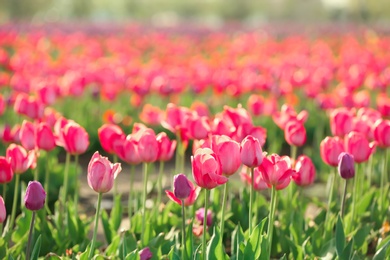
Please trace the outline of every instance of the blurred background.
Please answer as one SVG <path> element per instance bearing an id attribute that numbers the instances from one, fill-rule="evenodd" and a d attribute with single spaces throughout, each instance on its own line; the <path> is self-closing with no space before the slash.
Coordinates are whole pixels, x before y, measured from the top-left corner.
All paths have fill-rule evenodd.
<path id="1" fill-rule="evenodd" d="M 97 23 L 104 22 L 118 23 L 136 21 L 154 24 L 161 26 L 174 26 L 184 22 L 195 23 L 206 26 L 215 27 L 221 26 L 226 22 L 237 22 L 249 26 L 255 26 L 267 23 L 293 21 L 299 23 L 321 24 L 330 22 L 351 23 L 367 23 L 377 25 L 386 25 L 390 18 L 390 7 L 389 0 L 259 0 L 255 1 L 247 0 L 0 0 L 0 23 L 8 23 L 12 21 L 17 21 L 31 23 L 59 23 L 76 21 L 93 22 Z"/>

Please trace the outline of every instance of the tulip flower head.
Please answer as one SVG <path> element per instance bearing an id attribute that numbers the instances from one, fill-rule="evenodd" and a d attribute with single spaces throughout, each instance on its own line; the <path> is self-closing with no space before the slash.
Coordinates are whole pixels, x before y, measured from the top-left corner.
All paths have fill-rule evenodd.
<path id="1" fill-rule="evenodd" d="M 155 162 L 158 158 L 159 150 L 159 146 L 157 141 L 156 136 L 153 130 L 148 128 L 149 129 L 143 129 L 137 132 L 134 137 L 137 142 L 138 146 L 138 154 L 142 162 L 148 163 L 153 162 Z"/>
<path id="2" fill-rule="evenodd" d="M 294 146 L 301 146 L 305 144 L 306 140 L 306 131 L 304 126 L 301 122 L 297 121 L 292 121 L 287 123 L 284 130 L 285 136 L 285 138 L 288 144 Z"/>
<path id="3" fill-rule="evenodd" d="M 47 123 L 43 122 L 41 122 L 37 127 L 36 129 L 35 142 L 38 149 L 43 149 L 41 150 L 49 151 L 53 150 L 56 146 L 55 139 L 54 135 L 50 127 Z"/>
<path id="4" fill-rule="evenodd" d="M 146 247 L 144 248 L 140 251 L 139 252 L 140 260 L 150 260 L 153 256 L 152 252 L 150 251 L 149 247 Z"/>
<path id="5" fill-rule="evenodd" d="M 355 176 L 354 159 L 353 155 L 344 152 L 339 155 L 339 157 L 338 172 L 341 177 L 345 179 L 349 179 L 354 177 Z"/>
<path id="6" fill-rule="evenodd" d="M 21 127 L 19 132 L 19 136 L 22 146 L 27 150 L 34 150 L 35 146 L 35 132 L 36 130 L 34 124 L 31 122 L 24 120 Z"/>
<path id="7" fill-rule="evenodd" d="M 364 134 L 358 132 L 352 131 L 345 137 L 344 142 L 346 152 L 352 154 L 356 163 L 361 163 L 367 161 L 371 155 L 375 150 L 376 145 L 375 141 L 370 143 Z"/>
<path id="8" fill-rule="evenodd" d="M 13 172 L 10 161 L 9 160 L 11 159 L 1 156 L 0 157 L 0 184 L 2 184 L 10 182 L 13 178 L 14 173 Z"/>
<path id="9" fill-rule="evenodd" d="M 169 199 L 176 203 L 180 205 L 182 204 L 183 197 L 184 199 L 184 204 L 185 206 L 189 206 L 194 204 L 200 192 L 201 188 L 196 186 L 190 181 L 187 178 L 184 174 L 179 174 L 174 176 L 174 192 L 172 192 L 168 190 L 165 191 Z"/>
<path id="10" fill-rule="evenodd" d="M 316 174 L 316 170 L 314 165 L 312 161 L 309 157 L 305 155 L 300 155 L 302 156 L 299 156 L 295 163 L 295 172 L 292 176 L 293 179 L 295 183 L 299 186 L 306 186 L 310 185 L 314 182 Z"/>
<path id="11" fill-rule="evenodd" d="M 259 170 L 258 167 L 255 167 L 253 173 L 253 179 L 254 177 L 253 186 L 254 190 L 258 191 L 265 190 L 269 188 L 267 184 L 264 180 L 262 175 Z M 248 173 L 248 167 L 244 166 L 243 166 L 240 174 L 243 181 L 249 185 L 253 184 L 252 183 L 250 175 Z"/>
<path id="12" fill-rule="evenodd" d="M 44 207 L 45 203 L 46 195 L 46 193 L 42 186 L 40 182 L 36 181 L 30 181 L 27 188 L 24 200 L 25 206 L 28 210 L 35 211 L 39 210 Z"/>
<path id="13" fill-rule="evenodd" d="M 205 211 L 203 207 L 201 208 L 200 208 L 196 211 L 195 216 L 196 214 L 196 218 L 201 224 L 202 226 L 203 224 Z M 211 210 L 208 210 L 207 213 L 207 221 L 206 219 L 207 223 L 206 222 L 207 226 L 211 226 L 212 224 L 212 214 Z"/>
<path id="14" fill-rule="evenodd" d="M 213 136 L 212 140 L 212 149 L 220 159 L 222 168 L 222 173 L 227 176 L 233 175 L 238 169 L 241 165 L 240 152 L 240 144 L 227 136 Z"/>
<path id="15" fill-rule="evenodd" d="M 4 201 L 2 196 L 0 194 L 0 223 L 3 223 L 5 221 L 6 217 L 6 210 Z"/>
<path id="16" fill-rule="evenodd" d="M 118 163 L 113 164 L 109 161 L 107 157 L 104 157 L 99 154 L 99 152 L 95 152 L 90 161 L 88 165 L 88 175 L 87 177 L 88 181 L 88 185 L 95 191 L 99 193 L 104 193 L 108 192 L 113 188 L 114 180 L 117 176 L 121 170 L 121 165 Z"/>
<path id="17" fill-rule="evenodd" d="M 336 167 L 338 164 L 338 158 L 341 153 L 345 151 L 344 148 L 344 144 L 342 139 L 338 137 L 328 137 L 321 141 L 320 146 L 320 154 L 323 161 L 327 164 L 331 166 Z"/>
<path id="18" fill-rule="evenodd" d="M 169 161 L 173 156 L 176 148 L 176 144 L 177 144 L 176 140 L 171 141 L 165 132 L 160 132 L 156 137 L 156 139 L 158 143 L 159 148 L 158 151 L 159 151 L 158 158 L 159 161 Z"/>
<path id="19" fill-rule="evenodd" d="M 389 148 L 390 146 L 390 121 L 388 120 L 384 120 L 381 119 L 377 120 L 373 127 L 374 131 L 374 137 L 375 141 L 379 144 L 377 145 L 384 148 Z"/>
<path id="20" fill-rule="evenodd" d="M 27 152 L 22 146 L 14 144 L 12 144 L 7 148 L 6 155 L 7 159 L 10 161 L 12 169 L 15 174 L 19 174 L 23 173 L 32 167 L 35 167 L 36 161 L 36 159 L 34 151 L 31 151 Z"/>
<path id="21" fill-rule="evenodd" d="M 112 124 L 105 124 L 99 128 L 98 131 L 98 135 L 100 143 L 103 149 L 107 152 L 111 154 L 114 153 L 114 147 L 117 142 L 122 142 L 124 138 L 125 140 L 125 135 L 123 131 L 119 126 Z"/>
<path id="22" fill-rule="evenodd" d="M 354 113 L 346 108 L 340 108 L 333 110 L 330 115 L 330 125 L 331 131 L 334 136 L 344 137 L 346 135 L 351 131 L 352 131 Z"/>
<path id="23" fill-rule="evenodd" d="M 271 154 L 263 159 L 262 164 L 258 168 L 269 188 L 270 187 L 275 186 L 277 190 L 284 189 L 290 184 L 291 178 L 295 171 L 292 169 L 290 157 L 286 156 L 280 156 L 276 154 Z"/>
<path id="24" fill-rule="evenodd" d="M 88 148 L 89 144 L 89 136 L 85 129 L 78 124 L 73 121 L 67 121 L 64 127 L 60 130 L 59 137 L 57 141 L 58 145 L 63 147 L 69 153 L 73 155 L 77 155 L 85 153 Z"/>
<path id="25" fill-rule="evenodd" d="M 262 149 L 260 143 L 258 139 L 250 135 L 249 135 L 241 142 L 240 153 L 241 158 L 241 162 L 248 167 L 252 168 L 258 166 L 262 163 L 263 157 Z"/>

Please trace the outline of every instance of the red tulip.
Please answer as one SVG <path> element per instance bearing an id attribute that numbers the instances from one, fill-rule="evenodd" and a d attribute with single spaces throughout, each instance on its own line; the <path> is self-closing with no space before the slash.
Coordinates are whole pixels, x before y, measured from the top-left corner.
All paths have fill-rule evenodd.
<path id="1" fill-rule="evenodd" d="M 305 144 L 306 140 L 306 132 L 305 128 L 303 124 L 297 121 L 292 121 L 287 123 L 284 130 L 285 134 L 285 138 L 288 144 L 292 146 L 301 146 Z"/>
<path id="2" fill-rule="evenodd" d="M 320 152 L 322 160 L 327 164 L 331 166 L 336 167 L 338 164 L 338 158 L 341 153 L 345 151 L 344 148 L 344 144 L 342 139 L 338 137 L 328 137 L 321 141 L 320 146 Z"/>
<path id="3" fill-rule="evenodd" d="M 305 155 L 300 155 L 302 156 L 299 156 L 295 163 L 295 174 L 291 175 L 295 183 L 299 186 L 306 186 L 310 185 L 314 182 L 316 174 L 316 170 L 314 165 L 312 161 L 309 157 Z"/>
<path id="4" fill-rule="evenodd" d="M 291 180 L 292 175 L 294 174 L 294 170 L 292 169 L 290 157 L 286 156 L 281 157 L 275 153 L 264 158 L 262 164 L 258 168 L 264 180 L 269 187 L 275 186 L 277 190 L 283 189 L 287 187 Z"/>
<path id="5" fill-rule="evenodd" d="M 34 124 L 28 121 L 24 120 L 20 129 L 19 136 L 21 143 L 25 149 L 30 150 L 34 150 L 35 148 L 35 130 L 36 132 L 35 126 Z"/>
<path id="6" fill-rule="evenodd" d="M 175 175 L 174 184 L 174 192 L 172 192 L 168 190 L 165 191 L 169 199 L 170 199 L 181 206 L 182 202 L 178 193 L 182 193 L 183 191 L 187 194 L 188 192 L 188 196 L 184 198 L 184 204 L 185 206 L 189 206 L 194 204 L 200 192 L 201 188 L 196 186 L 190 181 L 185 176 L 186 182 L 185 181 L 181 176 L 182 182 L 177 181 L 177 176 L 179 175 Z"/>
<path id="7" fill-rule="evenodd" d="M 47 123 L 43 122 L 42 122 L 37 126 L 36 131 L 36 138 L 35 142 L 38 149 L 41 149 L 46 151 L 50 151 L 54 149 L 56 147 L 54 134 L 53 133 L 50 127 Z"/>
<path id="8" fill-rule="evenodd" d="M 173 157 L 176 147 L 176 140 L 171 141 L 165 132 L 160 132 L 156 137 L 159 147 L 158 152 L 159 150 L 158 159 L 160 161 L 168 161 Z"/>
<path id="9" fill-rule="evenodd" d="M 222 168 L 222 173 L 227 176 L 233 175 L 238 169 L 241 165 L 240 152 L 240 144 L 227 136 L 213 136 L 212 140 L 212 149 L 220 160 Z"/>
<path id="10" fill-rule="evenodd" d="M 258 191 L 264 190 L 269 188 L 267 184 L 264 180 L 262 175 L 259 170 L 257 166 L 253 171 L 253 179 L 254 177 L 253 184 L 253 188 Z M 247 183 L 248 185 L 252 185 L 252 181 L 250 176 L 248 173 L 248 168 L 245 166 L 243 166 L 240 174 L 243 181 Z"/>
<path id="11" fill-rule="evenodd" d="M 388 120 L 384 120 L 381 119 L 377 120 L 373 127 L 374 131 L 374 138 L 375 140 L 378 144 L 378 146 L 383 147 L 385 148 L 390 147 L 390 121 Z"/>
<path id="12" fill-rule="evenodd" d="M 241 143 L 240 148 L 240 152 L 241 162 L 248 167 L 252 168 L 258 166 L 262 163 L 263 157 L 262 149 L 260 143 L 258 139 L 250 135 L 249 134 Z"/>
<path id="13" fill-rule="evenodd" d="M 376 144 L 374 142 L 370 143 L 369 142 L 367 138 L 361 133 L 356 132 L 352 130 L 345 138 L 344 142 L 346 152 L 350 153 L 354 158 L 355 162 L 359 163 L 367 161 L 372 153 L 374 152 Z"/>
<path id="14" fill-rule="evenodd" d="M 114 152 L 114 147 L 117 142 L 122 142 L 125 138 L 125 136 L 123 131 L 119 126 L 112 124 L 103 124 L 98 130 L 98 135 L 100 143 L 103 149 L 108 153 L 113 154 Z"/>
<path id="15" fill-rule="evenodd" d="M 30 168 L 35 166 L 36 160 L 35 154 L 33 150 L 28 152 L 22 146 L 14 144 L 10 144 L 10 145 L 7 149 L 6 154 L 6 158 L 10 161 L 12 169 L 15 174 L 19 174 L 23 173 L 29 169 Z"/>
<path id="16" fill-rule="evenodd" d="M 212 150 L 208 148 L 201 148 L 196 151 L 194 156 L 191 157 L 192 167 L 192 171 L 193 177 L 197 185 L 203 188 L 212 189 L 219 185 L 225 184 L 228 180 L 225 176 L 222 175 L 222 169 L 220 161 L 216 154 Z"/>
<path id="17" fill-rule="evenodd" d="M 5 221 L 6 217 L 6 209 L 4 201 L 2 196 L 0 196 L 0 223 L 3 223 Z"/>
<path id="18" fill-rule="evenodd" d="M 78 155 L 84 153 L 85 153 L 88 148 L 89 144 L 89 136 L 85 129 L 78 124 L 73 121 L 68 121 L 68 123 L 62 128 L 59 139 L 57 141 L 57 145 L 61 146 L 69 153 L 73 155 Z"/>
<path id="19" fill-rule="evenodd" d="M 346 108 L 339 108 L 332 111 L 330 117 L 330 125 L 331 131 L 334 136 L 344 137 L 346 135 L 351 131 L 352 131 L 353 123 L 353 119 L 354 115 L 351 111 Z"/>
<path id="20" fill-rule="evenodd" d="M 95 191 L 99 193 L 104 193 L 108 192 L 113 188 L 114 180 L 121 171 L 121 167 L 120 163 L 112 164 L 107 158 L 100 155 L 99 152 L 95 152 L 90 161 L 88 165 L 88 176 L 87 174 L 88 185 Z"/>
<path id="21" fill-rule="evenodd" d="M 10 161 L 9 162 L 10 158 L 5 158 L 7 157 L 0 156 L 0 183 L 2 184 L 10 182 L 13 178 L 14 173 L 13 172 Z"/>

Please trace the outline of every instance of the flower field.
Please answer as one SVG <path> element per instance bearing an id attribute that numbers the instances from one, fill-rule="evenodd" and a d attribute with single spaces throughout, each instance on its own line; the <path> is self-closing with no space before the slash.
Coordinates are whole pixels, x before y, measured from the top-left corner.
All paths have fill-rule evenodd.
<path id="1" fill-rule="evenodd" d="M 318 33 L 299 33 L 292 29 L 279 31 L 271 28 L 253 31 L 236 28 L 213 30 L 191 27 L 160 29 L 136 25 L 121 27 L 79 25 L 77 29 L 63 25 L 55 27 L 3 26 L 0 31 L 0 259 L 336 259 L 390 259 L 390 249 L 390 40 L 389 33 L 355 28 L 347 33 L 332 27 Z M 96 194 L 96 204 L 88 206 L 80 195 L 86 188 Z M 110 199 L 109 207 L 102 205 L 103 198 Z M 125 182 L 126 190 L 117 188 Z M 142 179 L 142 186 L 133 180 Z M 124 173 L 128 178 L 116 178 Z M 80 181 L 86 175 L 87 184 Z"/>

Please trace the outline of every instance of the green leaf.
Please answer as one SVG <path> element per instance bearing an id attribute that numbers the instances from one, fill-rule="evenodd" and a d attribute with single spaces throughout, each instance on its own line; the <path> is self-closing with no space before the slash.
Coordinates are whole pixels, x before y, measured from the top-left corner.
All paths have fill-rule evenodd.
<path id="1" fill-rule="evenodd" d="M 254 229 L 246 245 L 244 253 L 244 257 L 245 259 L 249 259 L 254 256 L 254 259 L 258 259 L 261 253 L 261 247 L 263 238 L 262 234 L 264 229 L 267 218 L 264 218 Z"/>
<path id="2" fill-rule="evenodd" d="M 121 223 L 122 217 L 122 211 L 121 198 L 121 194 L 119 194 L 114 197 L 114 202 L 112 210 L 110 215 L 110 219 L 109 221 L 112 229 L 115 233 L 119 228 Z"/>
<path id="3" fill-rule="evenodd" d="M 208 259 L 213 260 L 214 260 L 229 259 L 224 251 L 224 248 L 222 242 L 222 238 L 218 227 L 214 226 L 213 234 L 207 246 L 207 253 Z"/>
<path id="4" fill-rule="evenodd" d="M 296 244 L 292 241 L 291 241 L 289 237 L 286 236 L 285 239 L 289 245 L 291 251 L 293 256 L 293 259 L 298 260 L 303 260 L 303 251 L 302 247 Z"/>
<path id="5" fill-rule="evenodd" d="M 239 257 L 239 253 L 240 253 L 239 247 L 240 243 L 244 241 L 245 240 L 243 231 L 242 230 L 240 223 L 238 223 L 232 233 L 231 251 L 232 255 L 232 256 L 236 256 Z"/>
<path id="6" fill-rule="evenodd" d="M 356 210 L 356 215 L 358 216 L 363 214 L 368 208 L 371 204 L 375 193 L 375 190 L 370 190 L 369 192 L 365 193 L 363 197 L 357 201 Z"/>
<path id="7" fill-rule="evenodd" d="M 384 245 L 377 250 L 373 258 L 373 260 L 380 260 L 385 259 L 390 256 L 390 253 L 387 252 L 387 250 L 390 245 L 390 238 Z"/>
<path id="8" fill-rule="evenodd" d="M 339 258 L 341 260 L 345 259 L 346 260 L 350 260 L 352 255 L 354 242 L 354 239 L 352 238 L 347 245 L 344 250 L 342 254 Z"/>
<path id="9" fill-rule="evenodd" d="M 118 250 L 121 239 L 120 235 L 119 234 L 115 236 L 114 237 L 111 243 L 107 247 L 105 252 L 107 256 L 110 256 L 117 255 L 117 250 Z"/>
<path id="10" fill-rule="evenodd" d="M 367 239 L 371 231 L 371 226 L 367 225 L 364 226 L 358 230 L 354 236 L 355 246 L 357 249 L 362 251 L 364 255 L 367 251 L 367 246 L 369 241 L 367 241 Z"/>
<path id="11" fill-rule="evenodd" d="M 341 258 L 342 255 L 344 250 L 345 244 L 345 237 L 343 225 L 340 215 L 339 215 L 337 220 L 336 229 L 336 236 L 335 240 L 336 246 L 336 251 L 339 258 Z"/>
<path id="12" fill-rule="evenodd" d="M 201 250 L 202 246 L 202 244 L 199 244 L 194 253 L 194 257 L 191 259 L 195 260 L 199 260 L 201 258 L 201 254 L 198 252 Z"/>
<path id="13" fill-rule="evenodd" d="M 194 245 L 193 236 L 193 223 L 191 220 L 191 222 L 188 226 L 186 233 L 186 241 L 187 257 L 188 259 L 192 259 L 193 257 L 193 249 Z"/>
<path id="14" fill-rule="evenodd" d="M 179 255 L 175 252 L 175 249 L 173 245 L 169 253 L 168 254 L 168 259 L 171 260 L 180 260 L 180 259 Z"/>
<path id="15" fill-rule="evenodd" d="M 5 258 L 7 254 L 7 250 L 8 246 L 3 237 L 0 237 L 0 259 L 5 259 Z"/>
<path id="16" fill-rule="evenodd" d="M 108 244 L 111 244 L 112 240 L 113 233 L 114 233 L 111 228 L 106 210 L 102 210 L 101 214 L 101 218 L 104 232 L 106 240 Z"/>
<path id="17" fill-rule="evenodd" d="M 126 255 L 125 260 L 139 260 L 140 258 L 138 251 L 139 250 L 135 250 L 130 253 Z"/>
<path id="18" fill-rule="evenodd" d="M 329 254 L 332 254 L 333 256 L 335 249 L 335 238 L 333 238 L 331 239 L 325 243 L 324 244 L 321 248 L 319 252 L 319 256 L 324 257 Z"/>
<path id="19" fill-rule="evenodd" d="M 31 254 L 31 259 L 38 259 L 41 247 L 41 235 L 39 235 L 34 246 L 33 250 Z"/>

